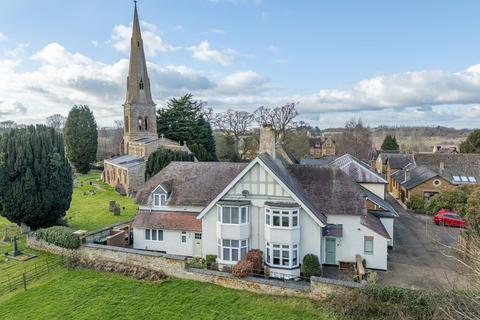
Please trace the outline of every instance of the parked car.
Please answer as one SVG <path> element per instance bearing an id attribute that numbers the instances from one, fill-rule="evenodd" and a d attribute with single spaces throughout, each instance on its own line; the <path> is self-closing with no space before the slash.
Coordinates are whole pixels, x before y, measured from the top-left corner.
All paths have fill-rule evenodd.
<path id="1" fill-rule="evenodd" d="M 442 225 L 456 227 L 462 227 L 462 228 L 466 227 L 466 221 L 454 212 L 449 211 L 444 209 L 441 209 L 434 217 L 434 223 L 438 225 Z"/>

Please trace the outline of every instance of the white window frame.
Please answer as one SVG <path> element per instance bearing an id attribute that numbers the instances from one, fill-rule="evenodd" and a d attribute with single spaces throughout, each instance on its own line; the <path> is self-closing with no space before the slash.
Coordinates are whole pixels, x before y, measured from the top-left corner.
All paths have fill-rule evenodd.
<path id="1" fill-rule="evenodd" d="M 144 232 L 144 235 L 145 241 L 158 242 L 164 242 L 164 233 L 162 229 L 154 229 L 146 228 Z M 153 234 L 155 234 L 155 241 L 153 238 Z M 148 237 L 147 239 L 147 235 L 148 233 Z M 161 234 L 161 238 L 160 236 Z"/>
<path id="2" fill-rule="evenodd" d="M 247 224 L 250 222 L 249 217 L 250 216 L 249 211 L 249 206 L 224 206 L 220 205 L 218 206 L 217 215 L 217 222 L 222 224 L 237 225 L 242 225 Z M 232 209 L 238 209 L 238 223 L 233 223 L 232 220 Z M 228 213 L 227 215 L 225 211 L 228 209 Z M 226 216 L 228 216 L 228 219 L 225 219 Z M 242 218 L 245 217 L 245 219 Z"/>
<path id="3" fill-rule="evenodd" d="M 274 243 L 266 242 L 265 247 L 265 263 L 271 267 L 286 268 L 295 268 L 299 266 L 299 246 L 297 243 L 289 245 Z M 277 257 L 278 253 L 278 263 L 274 262 Z M 285 265 L 285 261 L 287 262 Z"/>
<path id="4" fill-rule="evenodd" d="M 182 231 L 181 234 L 181 238 L 180 240 L 181 244 L 187 244 L 187 233 L 186 231 Z"/>
<path id="5" fill-rule="evenodd" d="M 364 239 L 364 254 L 369 255 L 373 255 L 374 253 L 374 237 L 372 236 L 365 236 Z M 371 251 L 367 251 L 367 242 L 371 242 Z"/>
<path id="6" fill-rule="evenodd" d="M 248 251 L 249 247 L 249 243 L 248 239 L 239 239 L 241 240 L 233 239 L 217 239 L 218 255 L 218 259 L 223 262 L 230 263 L 235 263 L 239 261 L 245 257 Z M 234 261 L 233 257 L 235 255 L 237 259 Z M 237 244 L 237 246 L 234 245 Z M 229 254 L 224 254 L 227 253 Z"/>
<path id="7" fill-rule="evenodd" d="M 299 218 L 300 208 L 294 207 L 296 208 L 281 208 L 265 207 L 265 224 L 273 228 L 292 229 L 299 228 L 299 223 L 300 225 Z M 278 221 L 278 225 L 275 225 L 274 222 L 276 220 Z M 288 224 L 286 227 L 284 224 L 286 221 Z"/>
<path id="8" fill-rule="evenodd" d="M 153 196 L 153 206 L 156 207 L 164 207 L 166 204 L 168 198 L 166 194 L 162 193 L 154 193 Z"/>

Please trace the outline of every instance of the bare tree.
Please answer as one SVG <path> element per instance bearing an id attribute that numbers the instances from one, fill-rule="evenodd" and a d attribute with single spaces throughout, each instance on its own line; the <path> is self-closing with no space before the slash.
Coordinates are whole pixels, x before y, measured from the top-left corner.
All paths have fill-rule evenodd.
<path id="1" fill-rule="evenodd" d="M 204 117 L 205 121 L 209 122 L 210 124 L 214 124 L 216 118 L 216 114 L 214 113 L 212 108 L 211 107 L 209 108 L 204 108 L 202 113 L 203 119 Z"/>
<path id="2" fill-rule="evenodd" d="M 54 114 L 52 115 L 47 117 L 46 120 L 47 126 L 51 127 L 58 131 L 64 130 L 63 129 L 66 121 L 66 117 L 65 117 L 60 114 Z"/>
<path id="3" fill-rule="evenodd" d="M 261 125 L 267 124 L 271 124 L 276 133 L 277 138 L 281 141 L 286 137 L 287 131 L 295 127 L 296 124 L 294 120 L 299 114 L 295 106 L 299 103 L 293 102 L 279 107 L 273 109 L 267 108 L 263 106 L 259 107 L 254 113 L 254 117 L 257 122 Z"/>
<path id="4" fill-rule="evenodd" d="M 234 139 L 235 147 L 238 152 L 239 143 L 241 136 L 245 135 L 250 125 L 254 120 L 254 115 L 248 112 L 244 111 L 238 111 L 230 109 L 223 113 L 216 114 L 215 119 L 215 125 L 227 135 Z"/>
<path id="5" fill-rule="evenodd" d="M 347 122 L 345 128 L 340 136 L 338 143 L 338 152 L 340 155 L 348 153 L 360 159 L 369 161 L 373 147 L 372 135 L 369 128 L 364 126 L 361 119 L 352 119 Z"/>

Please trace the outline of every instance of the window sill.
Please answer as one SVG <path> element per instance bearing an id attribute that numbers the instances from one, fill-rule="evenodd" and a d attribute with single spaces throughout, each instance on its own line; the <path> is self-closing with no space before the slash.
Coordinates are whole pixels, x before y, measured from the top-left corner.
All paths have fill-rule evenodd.
<path id="1" fill-rule="evenodd" d="M 163 243 L 166 241 L 164 240 L 149 240 L 145 239 L 145 241 L 156 243 Z"/>
<path id="2" fill-rule="evenodd" d="M 236 224 L 226 223 L 218 222 L 217 220 L 217 224 L 219 225 L 226 226 L 246 226 L 250 224 L 250 222 Z"/>
<path id="3" fill-rule="evenodd" d="M 372 252 L 364 252 L 364 255 L 370 255 L 370 256 L 375 254 Z"/>
<path id="4" fill-rule="evenodd" d="M 287 230 L 291 231 L 295 230 L 299 230 L 300 228 L 300 226 L 292 227 L 285 227 L 277 226 L 273 226 L 266 224 L 265 225 L 265 226 L 270 228 L 270 229 Z"/>
<path id="5" fill-rule="evenodd" d="M 232 265 L 232 266 L 236 264 L 239 261 L 228 261 L 217 259 L 217 263 L 225 265 Z"/>
<path id="6" fill-rule="evenodd" d="M 263 263 L 269 267 L 269 268 L 278 269 L 291 270 L 300 268 L 300 267 L 299 263 L 298 265 L 289 267 L 290 266 L 273 265 L 266 262 Z"/>

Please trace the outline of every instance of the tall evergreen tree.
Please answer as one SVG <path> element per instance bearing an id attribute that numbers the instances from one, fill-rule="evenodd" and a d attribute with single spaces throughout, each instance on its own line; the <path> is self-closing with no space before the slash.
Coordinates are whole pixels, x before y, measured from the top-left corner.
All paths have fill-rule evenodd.
<path id="1" fill-rule="evenodd" d="M 46 126 L 40 125 L 13 130 L 0 136 L 0 215 L 17 224 L 23 223 L 34 228 L 50 226 L 55 224 L 64 216 L 70 205 L 73 183 L 71 169 L 65 155 L 62 134 Z"/>
<path id="2" fill-rule="evenodd" d="M 66 121 L 64 131 L 66 147 L 67 147 L 67 157 L 79 173 L 87 173 L 96 159 L 97 147 L 97 140 L 98 136 L 97 129 L 97 125 L 93 114 L 87 105 L 75 105 L 70 111 Z"/>
<path id="3" fill-rule="evenodd" d="M 196 143 L 194 144 L 189 146 L 190 151 L 194 154 L 198 161 L 212 161 L 212 158 L 209 152 L 205 149 L 203 145 Z"/>
<path id="4" fill-rule="evenodd" d="M 460 152 L 463 153 L 480 153 L 480 129 L 477 129 L 472 131 L 468 134 L 467 139 L 460 144 Z"/>
<path id="5" fill-rule="evenodd" d="M 168 101 L 167 108 L 158 110 L 157 115 L 157 130 L 159 135 L 163 135 L 170 139 L 181 142 L 185 141 L 187 145 L 200 144 L 210 153 L 212 159 L 216 160 L 215 148 L 215 144 L 210 124 L 206 121 L 203 115 L 203 105 L 201 101 L 194 100 L 192 94 L 187 94 L 178 99 L 173 98 Z"/>
<path id="6" fill-rule="evenodd" d="M 194 156 L 190 153 L 182 151 L 174 151 L 167 149 L 159 149 L 153 153 L 149 156 L 147 161 L 145 173 L 145 179 L 147 180 L 153 176 L 167 166 L 170 162 L 175 161 L 194 161 Z"/>
<path id="7" fill-rule="evenodd" d="M 385 151 L 397 151 L 399 150 L 399 146 L 396 140 L 396 137 L 388 134 L 385 137 L 382 144 L 381 149 Z"/>

